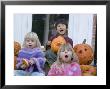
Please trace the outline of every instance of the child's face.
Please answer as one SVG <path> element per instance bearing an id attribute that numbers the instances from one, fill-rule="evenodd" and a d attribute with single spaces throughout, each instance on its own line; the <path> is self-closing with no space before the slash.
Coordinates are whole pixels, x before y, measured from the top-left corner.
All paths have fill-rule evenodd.
<path id="1" fill-rule="evenodd" d="M 36 40 L 34 39 L 26 39 L 25 42 L 26 40 L 25 44 L 27 48 L 35 48 L 36 46 Z"/>
<path id="2" fill-rule="evenodd" d="M 56 31 L 57 29 L 57 33 L 61 34 L 61 35 L 65 34 L 67 29 L 66 30 L 66 25 L 64 24 L 58 24 L 57 27 Z"/>
<path id="3" fill-rule="evenodd" d="M 63 49 L 62 51 L 61 49 L 60 56 L 60 57 L 62 61 L 67 62 L 71 61 L 72 56 L 72 52 L 71 49 Z"/>

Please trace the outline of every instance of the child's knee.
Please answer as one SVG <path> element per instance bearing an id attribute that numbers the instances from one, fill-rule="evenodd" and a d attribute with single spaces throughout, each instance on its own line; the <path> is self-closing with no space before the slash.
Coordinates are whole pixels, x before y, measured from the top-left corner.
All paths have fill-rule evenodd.
<path id="1" fill-rule="evenodd" d="M 44 73 L 34 72 L 30 75 L 33 76 L 45 76 L 45 74 Z"/>
<path id="2" fill-rule="evenodd" d="M 26 74 L 26 72 L 22 70 L 14 70 L 14 76 L 25 76 Z"/>

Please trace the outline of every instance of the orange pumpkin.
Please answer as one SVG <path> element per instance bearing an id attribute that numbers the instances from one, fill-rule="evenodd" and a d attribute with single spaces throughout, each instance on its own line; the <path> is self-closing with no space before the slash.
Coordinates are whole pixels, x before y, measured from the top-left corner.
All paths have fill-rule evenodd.
<path id="1" fill-rule="evenodd" d="M 92 63 L 93 59 L 93 51 L 90 45 L 83 43 L 82 44 L 78 44 L 74 46 L 74 50 L 76 53 L 79 59 L 79 63 L 82 64 L 88 65 Z"/>
<path id="2" fill-rule="evenodd" d="M 16 56 L 14 56 L 14 69 L 16 69 L 17 59 L 16 61 Z"/>
<path id="3" fill-rule="evenodd" d="M 92 74 L 88 73 L 83 73 L 82 76 L 94 76 Z"/>
<path id="4" fill-rule="evenodd" d="M 91 65 L 80 65 L 81 70 L 82 72 L 82 76 L 96 76 L 97 75 L 96 71 L 98 71 L 95 69 L 97 68 Z"/>
<path id="5" fill-rule="evenodd" d="M 20 43 L 19 43 L 15 41 L 14 42 L 14 56 L 18 56 L 19 51 L 21 48 L 21 47 Z"/>
<path id="6" fill-rule="evenodd" d="M 16 69 L 16 66 L 17 62 L 16 58 L 18 55 L 19 51 L 21 48 L 21 47 L 20 43 L 19 43 L 15 41 L 14 42 L 14 69 Z"/>
<path id="7" fill-rule="evenodd" d="M 22 60 L 22 65 L 25 65 L 27 68 L 29 65 L 29 64 L 27 60 L 25 59 Z"/>
<path id="8" fill-rule="evenodd" d="M 51 44 L 51 49 L 53 52 L 57 52 L 59 48 L 61 45 L 66 43 L 65 39 L 63 38 L 65 37 L 59 36 L 56 38 L 54 38 Z"/>

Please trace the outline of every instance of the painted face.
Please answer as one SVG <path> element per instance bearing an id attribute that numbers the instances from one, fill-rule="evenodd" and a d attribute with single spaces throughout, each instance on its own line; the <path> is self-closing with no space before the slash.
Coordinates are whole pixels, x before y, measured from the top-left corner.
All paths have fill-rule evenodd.
<path id="1" fill-rule="evenodd" d="M 67 29 L 66 30 L 66 25 L 64 24 L 58 24 L 57 27 L 57 32 L 62 35 L 65 34 Z"/>
<path id="2" fill-rule="evenodd" d="M 72 55 L 72 53 L 71 49 L 62 49 L 60 53 L 60 57 L 62 61 L 67 62 L 71 61 Z"/>
<path id="3" fill-rule="evenodd" d="M 32 39 L 26 39 L 25 42 L 26 40 L 25 44 L 27 48 L 35 48 L 36 46 L 36 40 Z"/>

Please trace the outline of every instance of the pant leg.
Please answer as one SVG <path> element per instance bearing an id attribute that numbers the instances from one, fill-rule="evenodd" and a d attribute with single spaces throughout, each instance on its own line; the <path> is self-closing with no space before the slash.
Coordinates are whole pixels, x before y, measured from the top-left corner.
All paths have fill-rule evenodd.
<path id="1" fill-rule="evenodd" d="M 43 73 L 38 72 L 34 72 L 30 75 L 33 76 L 45 76 L 45 74 Z"/>
<path id="2" fill-rule="evenodd" d="M 50 49 L 49 49 L 45 52 L 45 56 L 47 60 L 46 61 L 50 64 L 48 65 L 52 65 L 54 61 L 55 62 L 57 58 L 57 55 Z"/>
<path id="3" fill-rule="evenodd" d="M 27 76 L 28 73 L 26 71 L 20 70 L 14 70 L 14 76 Z"/>

